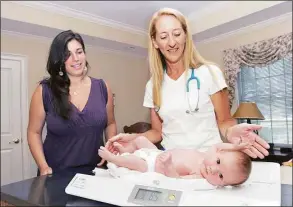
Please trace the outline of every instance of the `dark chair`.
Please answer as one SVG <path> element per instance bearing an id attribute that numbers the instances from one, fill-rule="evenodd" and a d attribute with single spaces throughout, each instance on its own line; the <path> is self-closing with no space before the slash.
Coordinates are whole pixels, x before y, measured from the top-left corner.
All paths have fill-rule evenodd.
<path id="1" fill-rule="evenodd" d="M 138 122 L 130 126 L 124 126 L 123 129 L 125 133 L 143 133 L 151 129 L 151 124 L 144 122 Z"/>
<path id="2" fill-rule="evenodd" d="M 124 133 L 143 133 L 151 129 L 151 124 L 144 122 L 138 122 L 134 124 L 129 126 L 125 126 L 123 127 Z M 163 148 L 160 143 L 160 142 L 155 144 L 159 149 L 163 149 Z"/>

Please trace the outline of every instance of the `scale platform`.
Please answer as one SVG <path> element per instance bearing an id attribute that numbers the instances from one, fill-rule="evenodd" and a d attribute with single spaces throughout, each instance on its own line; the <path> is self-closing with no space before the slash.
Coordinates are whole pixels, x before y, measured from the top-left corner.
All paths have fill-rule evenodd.
<path id="1" fill-rule="evenodd" d="M 250 177 L 245 183 L 238 187 L 232 187 L 216 188 L 210 185 L 203 179 L 186 180 L 170 178 L 164 176 L 156 173 L 144 173 L 136 174 L 127 178 L 114 178 L 110 176 L 107 170 L 99 169 L 99 173 L 95 176 L 80 174 L 76 174 L 64 191 L 68 194 L 115 205 L 122 206 L 201 206 L 205 205 L 228 206 L 281 206 L 281 198 L 280 165 L 276 163 L 258 162 L 253 162 L 252 167 L 252 172 Z"/>

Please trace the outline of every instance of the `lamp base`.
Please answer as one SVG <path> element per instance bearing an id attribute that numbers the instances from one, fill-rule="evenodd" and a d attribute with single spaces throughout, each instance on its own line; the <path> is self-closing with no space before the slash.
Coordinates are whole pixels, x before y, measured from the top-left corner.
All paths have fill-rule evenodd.
<path id="1" fill-rule="evenodd" d="M 251 119 L 247 118 L 247 123 L 250 124 L 251 124 Z M 253 131 L 258 135 L 258 131 L 256 130 Z"/>

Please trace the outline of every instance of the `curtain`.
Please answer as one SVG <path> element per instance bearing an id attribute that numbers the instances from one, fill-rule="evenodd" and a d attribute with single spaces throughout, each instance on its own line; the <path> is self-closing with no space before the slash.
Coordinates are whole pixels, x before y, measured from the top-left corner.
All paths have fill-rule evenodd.
<path id="1" fill-rule="evenodd" d="M 276 37 L 247 45 L 241 46 L 238 48 L 228 49 L 223 51 L 224 55 L 223 60 L 224 58 L 224 70 L 225 76 L 228 86 L 230 106 L 231 108 L 235 95 L 235 88 L 237 80 L 237 75 L 240 71 L 240 68 L 245 65 L 252 67 L 257 67 L 255 66 L 263 67 L 283 58 L 291 53 L 292 55 L 292 32 L 287 34 Z"/>

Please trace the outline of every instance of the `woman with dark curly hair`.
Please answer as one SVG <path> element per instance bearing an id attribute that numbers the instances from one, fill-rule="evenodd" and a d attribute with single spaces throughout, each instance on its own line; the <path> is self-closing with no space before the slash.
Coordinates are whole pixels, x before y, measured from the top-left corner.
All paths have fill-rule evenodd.
<path id="1" fill-rule="evenodd" d="M 40 175 L 44 175 L 62 171 L 80 172 L 93 170 L 101 160 L 98 154 L 98 149 L 104 145 L 103 135 L 104 131 L 107 139 L 117 134 L 114 112 L 112 92 L 107 84 L 101 79 L 92 78 L 87 75 L 89 65 L 86 59 L 85 48 L 82 36 L 69 30 L 60 33 L 54 39 L 50 48 L 47 64 L 47 70 L 50 76 L 46 79 L 42 80 L 35 90 L 31 100 L 27 133 L 29 147 L 38 167 Z M 45 122 L 47 127 L 47 136 L 43 145 L 41 135 Z"/>

